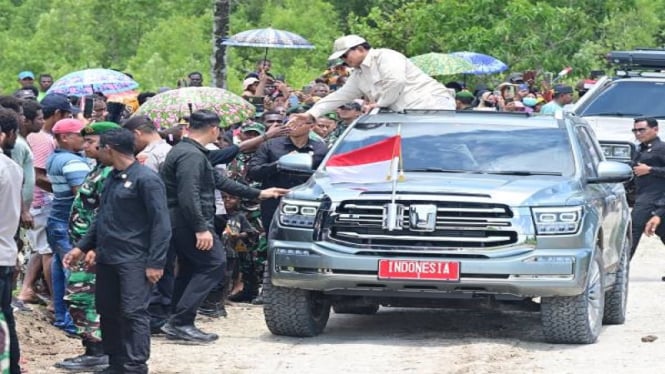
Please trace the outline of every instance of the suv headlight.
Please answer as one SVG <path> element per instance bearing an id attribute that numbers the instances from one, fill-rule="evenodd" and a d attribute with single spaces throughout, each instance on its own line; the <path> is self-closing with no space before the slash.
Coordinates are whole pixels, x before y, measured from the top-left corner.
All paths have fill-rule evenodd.
<path id="1" fill-rule="evenodd" d="M 610 159 L 629 160 L 631 159 L 631 152 L 632 150 L 630 145 L 626 144 L 600 144 L 606 159 Z"/>
<path id="2" fill-rule="evenodd" d="M 532 214 L 536 227 L 536 231 L 538 235 L 567 235 L 576 233 L 579 229 L 583 214 L 583 210 L 580 205 L 575 207 L 544 207 L 532 208 Z"/>
<path id="3" fill-rule="evenodd" d="M 320 202 L 298 200 L 286 199 L 283 198 L 280 204 L 278 212 L 280 225 L 288 226 L 310 228 L 314 227 L 317 212 L 320 205 Z"/>

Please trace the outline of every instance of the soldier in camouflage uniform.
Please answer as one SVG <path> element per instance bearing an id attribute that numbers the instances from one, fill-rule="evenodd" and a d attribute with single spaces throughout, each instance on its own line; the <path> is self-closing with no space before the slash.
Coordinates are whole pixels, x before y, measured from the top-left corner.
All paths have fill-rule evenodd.
<path id="1" fill-rule="evenodd" d="M 71 316 L 78 333 L 86 350 L 84 354 L 58 363 L 54 366 L 63 369 L 79 371 L 84 370 L 99 370 L 108 366 L 108 357 L 104 354 L 101 340 L 100 319 L 95 307 L 95 283 L 96 277 L 94 268 L 88 268 L 81 262 L 72 270 L 68 281 L 65 298 Z M 72 243 L 77 243 L 87 232 L 97 212 L 100 201 L 100 194 L 104 183 L 113 167 L 104 166 L 99 158 L 98 149 L 100 134 L 111 129 L 120 128 L 117 124 L 110 122 L 97 122 L 85 128 L 82 133 L 85 139 L 84 151 L 88 157 L 96 160 L 96 166 L 87 176 L 80 188 L 73 203 L 69 224 L 69 234 Z"/>
<path id="2" fill-rule="evenodd" d="M 328 137 L 329 144 L 334 144 L 335 142 L 350 125 L 352 123 L 362 114 L 362 106 L 357 102 L 353 101 L 340 106 L 337 110 L 337 116 L 339 120 L 335 129 Z"/>
<path id="3" fill-rule="evenodd" d="M 258 201 L 250 201 L 244 200 L 241 205 L 241 210 L 245 215 L 250 224 L 258 235 L 258 239 L 250 241 L 246 252 L 239 253 L 238 262 L 238 267 L 243 283 L 242 291 L 238 292 L 231 291 L 232 295 L 228 299 L 232 301 L 250 301 L 258 295 L 258 291 L 263 274 L 264 265 L 267 258 L 267 241 L 261 221 L 261 215 Z M 228 176 L 236 181 L 247 184 L 253 187 L 259 187 L 260 183 L 250 181 L 246 175 L 247 171 L 246 167 L 254 152 L 248 153 L 239 153 L 234 160 L 227 167 Z M 245 140 L 252 137 L 265 135 L 265 126 L 259 123 L 252 123 L 241 127 L 241 140 Z"/>

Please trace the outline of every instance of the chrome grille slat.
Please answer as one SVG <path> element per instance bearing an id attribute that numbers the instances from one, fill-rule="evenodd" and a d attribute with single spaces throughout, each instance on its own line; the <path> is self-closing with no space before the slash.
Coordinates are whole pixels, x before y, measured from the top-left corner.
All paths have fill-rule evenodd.
<path id="1" fill-rule="evenodd" d="M 488 209 L 482 208 L 437 208 L 438 213 L 439 212 L 461 212 L 484 213 L 506 213 L 506 210 L 502 208 L 492 208 Z"/>
<path id="2" fill-rule="evenodd" d="M 498 247 L 517 242 L 517 232 L 510 230 L 513 214 L 508 206 L 497 204 L 453 201 L 429 200 L 416 200 L 406 201 L 398 198 L 397 203 L 404 205 L 403 229 L 391 232 L 383 229 L 383 207 L 390 201 L 379 199 L 374 200 L 358 200 L 342 202 L 336 210 L 330 228 L 329 237 L 334 240 L 367 246 L 377 245 L 384 246 L 396 245 L 402 248 L 427 246 L 428 242 L 437 247 L 473 248 Z M 410 229 L 409 207 L 411 204 L 424 205 L 436 205 L 436 220 L 433 232 L 424 232 Z"/>
<path id="3" fill-rule="evenodd" d="M 409 240 L 412 241 L 422 241 L 424 238 L 428 241 L 458 241 L 469 242 L 488 243 L 499 242 L 510 239 L 510 235 L 490 237 L 486 238 L 461 237 L 447 236 L 428 236 L 425 238 L 420 236 L 404 235 L 363 235 L 353 232 L 349 232 L 339 231 L 336 235 L 354 238 L 373 239 Z"/>

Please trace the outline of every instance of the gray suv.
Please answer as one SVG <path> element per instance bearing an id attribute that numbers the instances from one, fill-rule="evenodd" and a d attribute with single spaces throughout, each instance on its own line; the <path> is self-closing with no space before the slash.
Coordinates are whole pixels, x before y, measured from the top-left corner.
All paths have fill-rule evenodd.
<path id="1" fill-rule="evenodd" d="M 480 112 L 410 111 L 403 113 L 379 112 L 361 117 L 339 139 L 316 171 L 310 170 L 311 160 L 306 154 L 287 155 L 278 162 L 284 173 L 311 172 L 311 178 L 282 199 L 271 226 L 269 241 L 269 265 L 264 286 L 264 316 L 269 330 L 276 335 L 316 336 L 325 329 L 331 308 L 337 313 L 373 314 L 382 306 L 445 306 L 460 299 L 486 298 L 502 301 L 533 300 L 541 312 L 545 340 L 558 343 L 591 343 L 597 340 L 602 324 L 622 324 L 625 319 L 628 284 L 628 253 L 631 246 L 630 213 L 622 183 L 632 178 L 630 166 L 606 160 L 590 126 L 581 118 L 560 111 L 553 117 L 531 117 L 520 114 Z M 332 180 L 329 161 L 340 155 L 358 155 L 357 151 L 399 134 L 401 138 L 401 162 L 404 178 L 396 183 L 371 181 L 370 175 L 359 175 L 351 180 Z"/>

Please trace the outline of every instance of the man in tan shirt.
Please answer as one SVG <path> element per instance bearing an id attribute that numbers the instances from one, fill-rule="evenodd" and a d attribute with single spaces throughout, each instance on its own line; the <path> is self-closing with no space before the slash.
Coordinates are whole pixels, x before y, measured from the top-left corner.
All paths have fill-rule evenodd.
<path id="1" fill-rule="evenodd" d="M 372 49 L 365 39 L 356 35 L 347 35 L 336 40 L 333 47 L 334 51 L 329 59 L 341 58 L 346 64 L 354 69 L 346 83 L 343 87 L 318 101 L 306 114 L 317 118 L 351 101 L 362 97 L 369 101 L 368 108 L 383 107 L 398 111 L 406 109 L 440 109 L 455 110 L 455 101 L 449 89 L 423 72 L 401 53 L 388 49 Z"/>

